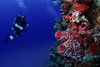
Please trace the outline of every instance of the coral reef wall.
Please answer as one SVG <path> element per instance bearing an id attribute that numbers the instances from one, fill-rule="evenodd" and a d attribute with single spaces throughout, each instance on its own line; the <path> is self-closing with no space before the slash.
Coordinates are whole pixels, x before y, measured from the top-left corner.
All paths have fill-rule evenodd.
<path id="1" fill-rule="evenodd" d="M 60 9 L 62 16 L 62 18 L 60 19 L 55 19 L 55 23 L 54 30 L 56 31 L 55 33 L 55 37 L 57 40 L 58 41 L 54 44 L 54 48 L 51 48 L 50 51 L 50 62 L 49 67 L 99 67 L 100 65 L 100 0 L 58 0 L 54 1 L 53 0 L 54 5 L 60 5 Z"/>

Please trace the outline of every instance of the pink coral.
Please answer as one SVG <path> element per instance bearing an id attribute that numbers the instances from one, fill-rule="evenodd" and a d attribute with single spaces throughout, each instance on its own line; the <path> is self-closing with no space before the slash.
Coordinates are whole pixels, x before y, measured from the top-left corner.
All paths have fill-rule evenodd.
<path id="1" fill-rule="evenodd" d="M 63 36 L 65 39 L 66 37 L 66 41 L 63 41 L 64 43 L 58 46 L 57 51 L 58 53 L 65 57 L 68 57 L 73 59 L 79 62 L 80 60 L 81 62 L 83 55 L 84 57 L 84 53 L 82 48 L 81 41 L 80 43 L 78 39 L 75 39 L 74 40 L 73 35 L 72 31 L 68 30 L 69 31 L 64 31 L 66 32 L 62 31 L 62 34 L 63 32 L 68 34 L 66 35 L 67 36 L 63 35 L 60 37 L 62 38 L 57 40 L 62 41 Z M 60 30 L 60 32 L 61 32 L 61 31 Z M 57 37 L 57 34 L 56 35 Z"/>
<path id="2" fill-rule="evenodd" d="M 85 54 L 84 52 L 87 50 L 87 51 L 93 53 L 91 54 L 96 54 L 99 50 L 100 52 L 100 50 L 97 49 L 98 48 L 100 49 L 100 25 L 95 27 L 93 30 L 95 31 L 93 31 L 90 29 L 94 27 L 92 25 L 90 26 L 88 18 L 85 17 L 87 17 L 86 14 L 90 12 L 87 12 L 89 8 L 89 10 L 91 9 L 91 5 L 88 4 L 91 2 L 92 5 L 92 3 L 91 1 L 93 0 L 63 0 L 63 4 L 61 6 L 61 12 L 63 12 L 62 15 L 63 13 L 62 21 L 69 21 L 71 22 L 64 24 L 69 28 L 65 31 L 59 31 L 61 30 L 56 31 L 55 36 L 58 41 L 62 42 L 62 44 L 57 47 L 57 50 L 58 54 L 62 55 L 65 59 L 71 58 L 72 59 L 78 62 L 82 61 L 82 57 L 83 58 Z M 90 22 L 91 24 L 91 21 Z"/>
<path id="3" fill-rule="evenodd" d="M 60 31 L 58 30 L 55 34 L 56 39 L 59 41 L 63 42 L 67 41 L 69 37 L 68 38 L 69 34 L 72 34 L 72 32 L 68 31 L 69 32 L 64 31 Z"/>
<path id="4" fill-rule="evenodd" d="M 81 20 L 80 24 L 78 23 L 71 23 L 70 27 L 71 28 L 66 31 L 60 31 L 58 30 L 55 34 L 56 39 L 59 41 L 63 42 L 63 44 L 59 45 L 57 48 L 57 52 L 62 55 L 62 56 L 71 58 L 77 61 L 77 62 L 81 61 L 84 55 L 83 47 L 87 47 L 87 43 L 86 39 L 88 38 L 84 37 L 84 39 L 82 36 L 87 35 L 87 33 L 90 33 L 88 32 L 89 28 L 89 23 L 86 21 Z M 80 33 L 81 35 L 80 37 Z"/>

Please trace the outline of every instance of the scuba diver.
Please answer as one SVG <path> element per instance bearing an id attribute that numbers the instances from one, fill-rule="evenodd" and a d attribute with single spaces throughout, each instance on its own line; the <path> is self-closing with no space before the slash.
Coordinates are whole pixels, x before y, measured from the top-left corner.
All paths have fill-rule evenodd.
<path id="1" fill-rule="evenodd" d="M 24 13 L 23 14 L 21 10 L 20 15 L 17 15 L 17 16 L 12 27 L 13 33 L 12 35 L 8 34 L 8 37 L 4 40 L 3 44 L 7 44 L 7 43 L 9 39 L 14 40 L 15 37 L 17 36 L 19 39 L 22 31 L 25 32 L 26 30 L 25 31 L 24 26 L 29 27 L 29 24 L 26 23 L 25 18 L 26 17 Z"/>

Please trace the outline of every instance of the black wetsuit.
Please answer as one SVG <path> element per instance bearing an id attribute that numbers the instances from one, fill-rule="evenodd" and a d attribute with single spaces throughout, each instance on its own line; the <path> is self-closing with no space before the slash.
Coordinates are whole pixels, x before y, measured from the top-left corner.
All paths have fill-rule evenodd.
<path id="1" fill-rule="evenodd" d="M 20 36 L 20 34 L 22 30 L 20 30 L 20 28 L 15 27 L 16 22 L 19 26 L 23 27 L 27 24 L 24 18 L 23 19 L 19 16 L 18 15 L 15 21 L 13 26 L 14 30 L 13 35 L 15 38 L 16 34 L 19 38 Z"/>
<path id="2" fill-rule="evenodd" d="M 13 25 L 14 31 L 13 32 L 13 36 L 15 39 L 16 35 L 19 37 L 20 37 L 21 31 L 25 30 L 24 29 L 22 30 L 19 28 L 15 27 L 16 22 L 19 26 L 24 27 L 26 24 L 27 26 L 27 24 L 24 18 L 22 18 L 19 16 L 18 15 Z M 8 36 L 3 42 L 4 45 L 6 45 L 10 37 L 9 38 L 10 34 L 8 34 Z"/>

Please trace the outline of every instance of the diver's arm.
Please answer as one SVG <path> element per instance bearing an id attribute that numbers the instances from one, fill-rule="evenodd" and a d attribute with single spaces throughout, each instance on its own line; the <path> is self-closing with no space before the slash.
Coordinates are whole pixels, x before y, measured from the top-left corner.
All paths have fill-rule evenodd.
<path id="1" fill-rule="evenodd" d="M 16 22 L 15 27 L 16 27 L 20 29 L 21 30 L 23 30 L 23 27 L 19 26 Z"/>
<path id="2" fill-rule="evenodd" d="M 26 24 L 26 27 L 29 27 L 29 24 Z"/>
<path id="3" fill-rule="evenodd" d="M 12 30 L 14 30 L 14 27 L 12 27 Z"/>
<path id="4" fill-rule="evenodd" d="M 29 27 L 29 24 L 26 23 L 26 20 L 24 20 L 24 23 L 26 27 Z"/>

